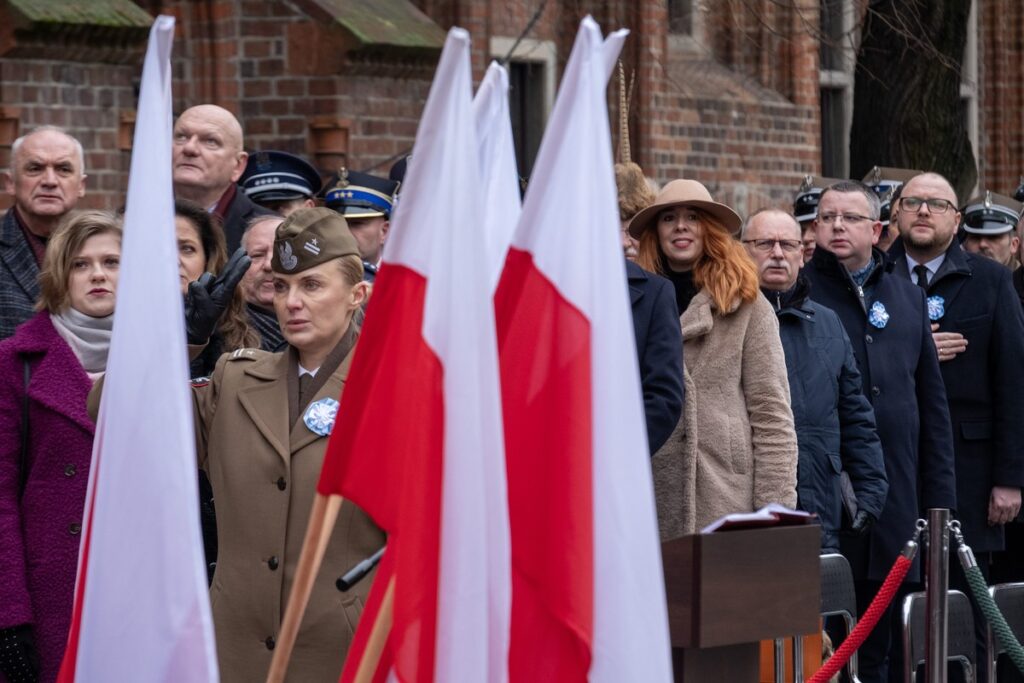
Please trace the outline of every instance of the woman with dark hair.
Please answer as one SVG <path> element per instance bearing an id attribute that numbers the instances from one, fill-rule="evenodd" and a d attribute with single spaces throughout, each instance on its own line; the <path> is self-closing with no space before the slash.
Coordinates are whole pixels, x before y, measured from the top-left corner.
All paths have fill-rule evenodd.
<path id="1" fill-rule="evenodd" d="M 219 274 L 227 262 L 228 256 L 223 231 L 206 210 L 194 203 L 183 200 L 175 200 L 175 222 L 179 256 L 179 273 L 183 295 L 187 292 L 189 284 L 196 281 L 205 273 Z M 192 377 L 205 377 L 211 373 L 217 360 L 222 353 L 249 347 L 259 347 L 260 341 L 258 334 L 251 329 L 244 311 L 244 302 L 239 293 L 226 311 L 204 352 L 191 362 L 190 371 Z"/>
<path id="2" fill-rule="evenodd" d="M 86 400 L 94 381 L 105 372 L 120 260 L 122 228 L 117 218 L 102 211 L 72 213 L 50 238 L 40 274 L 41 293 L 36 314 L 0 345 L 0 586 L 0 681 L 53 681 L 57 676 L 69 630 L 83 513 L 95 425 L 87 413 Z"/>
<path id="3" fill-rule="evenodd" d="M 636 215 L 630 223 L 630 231 L 639 243 L 637 262 L 641 267 L 669 278 L 675 287 L 684 344 L 684 375 L 686 399 L 682 418 L 669 440 L 652 460 L 661 535 L 665 540 L 696 531 L 724 514 L 751 511 L 772 502 L 795 507 L 797 445 L 791 408 L 786 366 L 775 313 L 760 292 L 757 270 L 735 237 L 742 219 L 729 207 L 714 201 L 701 182 L 677 179 L 664 187 L 653 204 Z"/>

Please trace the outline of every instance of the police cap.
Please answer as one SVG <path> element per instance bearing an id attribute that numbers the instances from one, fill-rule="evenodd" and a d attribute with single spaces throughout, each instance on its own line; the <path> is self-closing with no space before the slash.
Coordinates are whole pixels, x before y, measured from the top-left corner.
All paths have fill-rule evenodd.
<path id="1" fill-rule="evenodd" d="M 390 218 L 394 203 L 394 195 L 399 183 L 389 179 L 352 171 L 343 168 L 339 171 L 334 185 L 326 190 L 324 197 L 325 205 L 348 218 L 366 218 L 382 216 L 386 218 Z"/>
<path id="2" fill-rule="evenodd" d="M 985 235 L 1001 235 L 1014 229 L 1021 215 L 1022 204 L 1014 199 L 988 191 L 984 194 L 970 200 L 962 210 L 964 231 L 970 234 Z"/>
<path id="3" fill-rule="evenodd" d="M 806 175 L 799 188 L 793 206 L 793 212 L 798 222 L 803 223 L 816 218 L 821 193 L 824 189 L 833 184 L 840 181 L 835 179 Z"/>
<path id="4" fill-rule="evenodd" d="M 313 196 L 319 191 L 321 184 L 320 175 L 314 167 L 299 157 L 282 151 L 258 151 L 249 156 L 245 170 L 239 181 L 246 195 L 257 204 L 309 198 Z"/>
<path id="5" fill-rule="evenodd" d="M 321 207 L 301 209 L 288 216 L 276 229 L 273 254 L 271 264 L 273 272 L 285 274 L 300 272 L 336 258 L 359 254 L 357 243 L 349 230 L 344 217 L 334 210 Z"/>

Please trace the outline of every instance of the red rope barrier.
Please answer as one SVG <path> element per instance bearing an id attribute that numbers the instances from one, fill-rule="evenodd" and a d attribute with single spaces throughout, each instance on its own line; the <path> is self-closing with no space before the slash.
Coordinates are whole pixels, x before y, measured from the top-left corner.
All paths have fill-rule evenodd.
<path id="1" fill-rule="evenodd" d="M 912 560 L 901 554 L 894 564 L 881 588 L 860 620 L 838 649 L 810 679 L 808 683 L 827 683 L 848 661 L 853 654 L 863 643 L 867 636 L 873 629 L 889 605 L 912 564 Z"/>

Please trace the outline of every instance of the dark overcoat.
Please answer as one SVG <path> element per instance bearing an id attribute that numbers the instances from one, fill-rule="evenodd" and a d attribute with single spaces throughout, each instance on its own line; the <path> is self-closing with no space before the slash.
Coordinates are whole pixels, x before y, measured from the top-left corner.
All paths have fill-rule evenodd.
<path id="1" fill-rule="evenodd" d="M 224 216 L 223 227 L 229 257 L 239 248 L 241 238 L 248 223 L 255 217 L 261 215 L 278 215 L 272 211 L 252 202 L 239 186 Z"/>
<path id="2" fill-rule="evenodd" d="M 957 514 L 967 543 L 976 551 L 1002 550 L 1004 545 L 1003 526 L 988 526 L 988 505 L 992 486 L 1024 487 L 1024 402 L 1019 398 L 1024 382 L 1024 316 L 1007 268 L 985 257 L 968 253 L 954 240 L 946 252 L 946 257 L 926 289 L 929 298 L 941 297 L 943 314 L 935 319 L 941 332 L 960 332 L 968 341 L 967 350 L 940 365 L 946 391 L 953 432 L 957 485 Z M 910 274 L 902 242 L 896 242 L 889 253 L 894 273 L 910 281 Z"/>
<path id="3" fill-rule="evenodd" d="M 35 315 L 34 305 L 40 294 L 38 279 L 39 269 L 32 247 L 28 244 L 11 208 L 6 212 L 0 225 L 0 339 L 11 337 L 18 325 Z"/>
<path id="4" fill-rule="evenodd" d="M 832 311 L 808 298 L 809 286 L 802 276 L 790 297 L 784 299 L 780 292 L 764 292 L 776 310 L 786 363 L 799 452 L 797 493 L 799 508 L 818 515 L 822 531 L 822 550 L 838 551 L 842 514 L 841 473 L 846 471 L 856 495 L 858 509 L 865 510 L 877 519 L 881 514 L 888 489 L 881 446 L 876 430 L 874 411 L 862 392 L 862 380 L 850 341 L 837 315 Z"/>
<path id="5" fill-rule="evenodd" d="M 834 254 L 819 246 L 805 269 L 817 302 L 836 312 L 850 338 L 861 373 L 864 393 L 874 408 L 878 433 L 883 447 L 889 491 L 882 513 L 866 539 L 841 539 L 842 551 L 848 556 L 857 579 L 883 580 L 907 540 L 914 534 L 916 521 L 929 508 L 956 508 L 956 490 L 951 428 L 945 390 L 931 333 L 923 291 L 910 282 L 892 274 L 892 266 L 881 251 L 875 250 L 876 267 L 860 289 Z M 871 325 L 867 311 L 878 301 L 889 317 L 883 328 Z"/>
<path id="6" fill-rule="evenodd" d="M 683 347 L 674 289 L 667 279 L 647 272 L 628 260 L 626 265 L 638 359 L 644 402 L 649 448 L 652 455 L 666 442 L 680 418 L 684 399 L 683 372 Z"/>
<path id="7" fill-rule="evenodd" d="M 94 427 L 85 407 L 91 383 L 75 354 L 54 328 L 46 311 L 40 313 L 20 327 L 14 335 L 0 344 L 0 541 L 0 629 L 30 623 L 40 658 L 40 681 L 55 680 L 66 644 L 72 608 L 84 504 L 89 474 Z M 24 394 L 24 364 L 26 357 L 30 361 L 28 478 L 19 505 L 20 431 Z"/>

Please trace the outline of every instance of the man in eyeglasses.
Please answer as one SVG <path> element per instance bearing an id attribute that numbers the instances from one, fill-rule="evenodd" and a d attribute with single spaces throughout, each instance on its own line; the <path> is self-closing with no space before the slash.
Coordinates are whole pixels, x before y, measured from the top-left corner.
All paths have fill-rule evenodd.
<path id="1" fill-rule="evenodd" d="M 957 512 L 966 542 L 971 546 L 987 578 L 992 552 L 1004 549 L 1004 526 L 1020 512 L 1024 470 L 1024 413 L 1018 395 L 1024 380 L 1024 315 L 1011 282 L 1011 271 L 993 261 L 964 251 L 954 238 L 961 219 L 954 190 L 943 176 L 927 172 L 908 181 L 899 200 L 897 215 L 902 239 L 890 252 L 895 274 L 919 286 L 927 298 L 953 429 L 957 491 Z M 965 590 L 966 582 L 959 567 L 951 570 L 951 585 Z"/>
<path id="2" fill-rule="evenodd" d="M 801 226 L 793 215 L 777 209 L 763 209 L 751 215 L 743 225 L 741 239 L 758 270 L 762 291 L 776 310 L 785 357 L 799 452 L 797 475 L 798 508 L 818 515 L 822 532 L 821 553 L 838 553 L 844 508 L 847 514 L 847 528 L 858 534 L 865 534 L 880 516 L 888 488 L 880 442 L 877 435 L 873 410 L 862 392 L 861 379 L 851 344 L 836 313 L 809 299 L 810 289 L 807 279 L 799 274 L 803 258 Z"/>
<path id="3" fill-rule="evenodd" d="M 957 508 L 951 430 L 945 391 L 929 326 L 925 298 L 920 289 L 897 275 L 876 245 L 881 232 L 879 197 L 859 181 L 842 181 L 823 190 L 816 225 L 817 249 L 805 269 L 815 300 L 837 313 L 851 342 L 861 375 L 863 392 L 873 406 L 890 489 L 879 519 L 865 537 L 840 535 L 840 545 L 853 569 L 859 612 L 863 615 L 907 540 L 912 536 L 916 521 L 927 508 Z M 896 611 L 891 606 L 859 651 L 860 678 L 866 682 L 889 681 L 890 653 L 895 668 L 901 664 Z M 919 560 L 911 569 L 910 581 L 919 580 Z"/>

